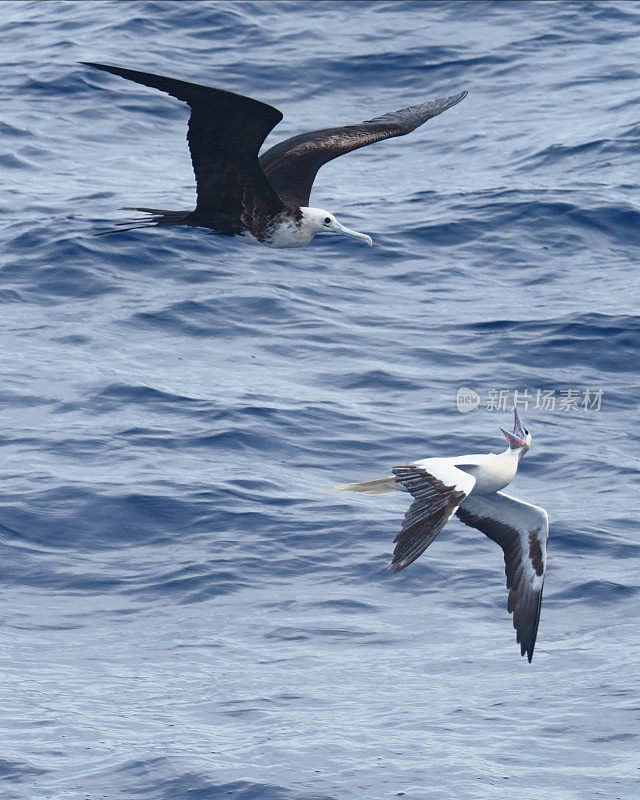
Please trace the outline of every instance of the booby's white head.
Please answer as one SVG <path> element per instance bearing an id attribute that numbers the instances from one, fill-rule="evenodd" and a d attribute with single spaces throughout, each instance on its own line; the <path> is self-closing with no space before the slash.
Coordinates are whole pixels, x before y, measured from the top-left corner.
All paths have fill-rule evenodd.
<path id="1" fill-rule="evenodd" d="M 520 459 L 530 449 L 532 442 L 532 436 L 528 431 L 521 423 L 516 409 L 514 407 L 514 429 L 512 434 L 501 428 L 500 429 L 507 440 L 510 451 L 515 451 Z"/>
<path id="2" fill-rule="evenodd" d="M 354 238 L 364 242 L 370 247 L 373 243 L 371 237 L 365 234 L 350 229 L 340 224 L 332 214 L 322 209 L 307 207 L 301 207 L 302 216 L 302 225 L 306 227 L 311 234 L 311 239 L 316 234 L 324 231 L 340 234 Z"/>

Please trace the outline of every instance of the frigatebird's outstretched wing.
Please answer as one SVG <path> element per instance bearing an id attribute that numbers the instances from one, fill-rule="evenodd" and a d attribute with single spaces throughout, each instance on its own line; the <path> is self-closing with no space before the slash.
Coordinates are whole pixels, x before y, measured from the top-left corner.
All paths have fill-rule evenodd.
<path id="1" fill-rule="evenodd" d="M 426 550 L 456 511 L 463 500 L 472 490 L 475 484 L 475 477 L 447 463 L 444 459 L 425 459 L 422 463 L 395 467 L 392 471 L 396 479 L 415 498 L 404 517 L 400 533 L 394 539 L 395 547 L 389 568 L 395 573 L 410 565 Z"/>
<path id="2" fill-rule="evenodd" d="M 341 155 L 378 141 L 407 134 L 431 118 L 442 113 L 466 97 L 466 91 L 456 95 L 410 107 L 350 126 L 329 128 L 305 133 L 290 138 L 272 147 L 260 157 L 259 162 L 271 184 L 285 201 L 295 206 L 308 206 L 311 189 L 317 172 L 324 164 Z"/>
<path id="3" fill-rule="evenodd" d="M 258 162 L 258 152 L 267 135 L 282 118 L 281 112 L 274 107 L 244 96 L 223 90 L 143 72 L 90 62 L 82 63 L 159 90 L 187 103 L 191 109 L 187 136 L 197 185 L 197 206 L 192 216 L 195 224 L 206 226 L 209 219 L 214 221 L 217 232 L 235 234 L 246 230 L 263 230 L 265 218 L 272 218 L 286 207 L 265 176 Z"/>
<path id="4" fill-rule="evenodd" d="M 545 510 L 499 492 L 487 495 L 471 495 L 462 502 L 456 513 L 459 519 L 466 524 L 479 530 L 500 545 L 504 552 L 505 570 L 509 592 L 508 611 L 513 614 L 513 623 L 521 649 L 521 655 L 526 654 L 530 663 L 536 640 L 539 622 L 546 565 L 546 552 L 548 536 L 548 518 Z"/>

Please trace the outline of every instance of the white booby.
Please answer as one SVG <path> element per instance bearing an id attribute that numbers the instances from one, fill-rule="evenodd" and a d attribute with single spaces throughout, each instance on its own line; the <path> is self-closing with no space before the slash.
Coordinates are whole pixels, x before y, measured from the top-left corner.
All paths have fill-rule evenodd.
<path id="1" fill-rule="evenodd" d="M 138 71 L 90 62 L 82 63 L 162 91 L 187 103 L 191 110 L 187 136 L 197 187 L 197 203 L 194 211 L 172 211 L 135 207 L 126 208 L 148 213 L 153 216 L 121 224 L 118 230 L 130 230 L 138 227 L 187 225 L 208 228 L 219 234 L 244 237 L 272 247 L 296 247 L 308 244 L 316 234 L 324 231 L 346 235 L 371 245 L 371 238 L 341 225 L 330 212 L 308 206 L 313 181 L 320 167 L 336 157 L 383 139 L 404 135 L 461 101 L 467 92 L 414 106 L 354 125 L 324 129 L 301 134 L 276 145 L 259 157 L 259 150 L 268 134 L 284 116 L 276 108 L 253 99 L 223 90 Z"/>
<path id="2" fill-rule="evenodd" d="M 507 450 L 499 454 L 485 454 L 443 458 L 433 457 L 393 468 L 393 475 L 385 478 L 338 487 L 336 491 L 350 491 L 368 494 L 379 494 L 397 489 L 409 492 L 415 498 L 404 518 L 400 532 L 394 540 L 396 544 L 389 569 L 395 573 L 407 567 L 423 553 L 454 514 L 465 524 L 477 529 L 499 544 L 504 551 L 506 583 L 509 590 L 508 611 L 513 614 L 513 622 L 521 652 L 531 662 L 538 629 L 546 564 L 548 533 L 548 517 L 545 509 L 513 498 L 501 491 L 514 479 L 521 459 L 531 447 L 532 435 L 523 427 L 515 410 L 515 421 L 513 434 L 501 429 L 508 442 Z"/>

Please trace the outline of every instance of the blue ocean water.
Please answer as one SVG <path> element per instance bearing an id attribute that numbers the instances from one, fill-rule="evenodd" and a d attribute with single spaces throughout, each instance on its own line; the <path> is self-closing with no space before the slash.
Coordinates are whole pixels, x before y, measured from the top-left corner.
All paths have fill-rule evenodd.
<path id="1" fill-rule="evenodd" d="M 634 800 L 640 795 L 638 439 L 640 180 L 640 4 L 627 2 L 513 3 L 314 2 L 4 2 L 0 9 L 1 93 L 0 406 L 1 796 L 8 799 L 279 800 L 483 799 Z M 465 101 L 413 133 L 339 158 L 320 171 L 311 201 L 375 240 L 371 249 L 341 237 L 318 236 L 307 249 L 275 251 L 185 228 L 93 236 L 125 217 L 124 204 L 189 209 L 195 198 L 185 134 L 186 108 L 164 95 L 78 65 L 79 60 L 102 61 L 216 85 L 269 102 L 286 115 L 265 146 L 304 130 L 356 121 L 468 88 Z M 534 441 L 510 492 L 547 508 L 551 523 L 549 569 L 533 664 L 520 657 L 506 607 L 502 553 L 492 542 L 454 520 L 419 561 L 396 577 L 385 570 L 407 501 L 403 494 L 370 497 L 329 494 L 333 485 L 377 477 L 409 459 L 502 449 L 498 425 L 509 426 L 515 391 Z M 463 415 L 455 403 L 461 386 L 478 394 L 478 408 Z"/>

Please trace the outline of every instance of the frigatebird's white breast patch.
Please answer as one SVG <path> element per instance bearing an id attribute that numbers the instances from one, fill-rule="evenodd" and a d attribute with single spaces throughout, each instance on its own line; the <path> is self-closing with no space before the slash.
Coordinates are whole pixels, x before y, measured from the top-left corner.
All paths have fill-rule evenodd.
<path id="1" fill-rule="evenodd" d="M 137 207 L 132 209 L 153 214 L 150 218 L 118 225 L 121 231 L 150 226 L 165 227 L 183 225 L 208 228 L 219 234 L 241 236 L 248 232 L 254 240 L 271 247 L 286 248 L 307 245 L 319 230 L 300 228 L 301 209 L 306 206 L 317 171 L 324 164 L 339 156 L 381 140 L 406 134 L 460 102 L 466 96 L 465 92 L 403 109 L 358 124 L 322 129 L 300 134 L 276 145 L 260 156 L 259 151 L 267 136 L 283 117 L 282 113 L 271 105 L 226 90 L 145 72 L 92 62 L 80 62 L 88 66 L 161 91 L 188 104 L 191 110 L 187 138 L 196 182 L 197 202 L 194 211 L 169 211 Z M 371 245 L 370 237 L 360 234 L 355 236 Z M 333 232 L 348 233 L 344 228 Z"/>

